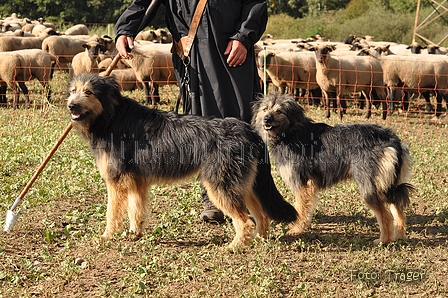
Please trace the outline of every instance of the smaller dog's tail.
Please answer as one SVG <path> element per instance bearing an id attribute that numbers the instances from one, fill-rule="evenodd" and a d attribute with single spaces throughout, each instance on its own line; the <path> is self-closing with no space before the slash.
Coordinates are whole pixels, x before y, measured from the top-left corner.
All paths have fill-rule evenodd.
<path id="1" fill-rule="evenodd" d="M 416 189 L 411 184 L 407 183 L 403 183 L 396 186 L 390 188 L 386 194 L 387 199 L 388 203 L 389 203 L 393 204 L 402 209 L 407 207 L 410 203 L 410 198 L 409 200 L 410 192 Z"/>
<path id="2" fill-rule="evenodd" d="M 410 203 L 410 192 L 415 190 L 414 186 L 407 182 L 411 179 L 411 159 L 408 147 L 405 143 L 401 143 L 401 152 L 399 156 L 399 163 L 400 167 L 396 168 L 397 181 L 396 185 L 391 186 L 387 192 L 386 195 L 388 203 L 390 203 L 402 208 L 407 207 Z"/>
<path id="3" fill-rule="evenodd" d="M 293 206 L 285 200 L 278 190 L 273 179 L 271 172 L 271 168 L 266 147 L 263 142 L 264 148 L 265 158 L 259 162 L 257 169 L 257 173 L 255 181 L 254 190 L 259 199 L 263 209 L 272 220 L 286 223 L 295 221 L 298 216 L 297 212 Z"/>

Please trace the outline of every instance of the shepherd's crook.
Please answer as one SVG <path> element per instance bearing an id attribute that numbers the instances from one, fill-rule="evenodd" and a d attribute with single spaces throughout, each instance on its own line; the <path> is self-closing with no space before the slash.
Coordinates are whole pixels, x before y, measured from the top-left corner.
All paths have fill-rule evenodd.
<path id="1" fill-rule="evenodd" d="M 4 227 L 4 232 L 8 232 L 12 230 L 17 220 L 20 209 L 15 214 L 14 211 L 26 194 L 45 167 L 46 165 L 58 148 L 59 146 L 68 134 L 72 128 L 72 123 L 70 122 L 69 124 L 53 146 L 48 154 L 25 187 L 22 191 L 19 196 L 14 202 L 11 208 L 7 211 L 6 216 Z M 120 56 L 121 55 L 117 54 L 112 62 L 106 70 L 102 75 L 107 77 L 115 67 L 120 60 Z"/>
<path id="2" fill-rule="evenodd" d="M 5 220 L 4 231 L 7 232 L 11 231 L 16 222 L 18 217 L 18 213 L 20 210 L 15 214 L 14 211 L 27 192 L 44 168 L 54 153 L 70 131 L 72 127 L 71 121 L 63 133 L 59 138 L 47 156 L 42 163 L 17 199 L 14 202 L 11 208 L 7 211 Z M 150 18 L 154 16 L 161 4 L 163 0 L 153 0 L 149 5 L 145 12 L 138 29 L 137 33 L 143 29 Z M 115 67 L 120 60 L 121 59 L 120 54 L 117 54 L 102 76 L 108 76 Z"/>

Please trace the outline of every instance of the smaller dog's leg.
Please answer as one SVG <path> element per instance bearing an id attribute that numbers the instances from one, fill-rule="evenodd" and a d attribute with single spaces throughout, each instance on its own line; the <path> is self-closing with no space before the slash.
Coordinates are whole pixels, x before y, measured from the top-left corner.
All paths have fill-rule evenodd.
<path id="1" fill-rule="evenodd" d="M 300 235 L 310 226 L 311 222 L 317 203 L 316 188 L 313 182 L 310 180 L 307 185 L 303 185 L 295 191 L 295 201 L 294 205 L 298 213 L 298 219 L 290 225 L 289 230 L 287 233 L 289 235 Z"/>
<path id="2" fill-rule="evenodd" d="M 370 198 L 366 203 L 371 209 L 374 213 L 377 219 L 379 225 L 380 231 L 380 238 L 375 240 L 374 239 L 374 244 L 380 244 L 378 243 L 388 244 L 394 241 L 394 233 L 393 224 L 394 224 L 392 215 L 390 211 L 386 207 L 384 203 L 380 201 L 378 197 L 376 196 Z"/>
<path id="3" fill-rule="evenodd" d="M 395 221 L 396 235 L 393 240 L 400 239 L 406 239 L 406 217 L 404 213 L 403 208 L 399 208 L 401 207 L 394 205 L 396 204 L 391 204 L 390 207 L 391 212 Z"/>
<path id="4" fill-rule="evenodd" d="M 112 237 L 114 233 L 120 229 L 124 214 L 127 204 L 127 194 L 125 190 L 121 187 L 121 181 L 115 182 L 110 181 L 106 181 L 107 188 L 108 192 L 108 200 L 106 216 L 106 227 L 105 231 L 102 236 L 103 239 L 108 239 Z"/>
<path id="5" fill-rule="evenodd" d="M 133 234 L 136 238 L 140 238 L 143 234 L 143 230 L 144 224 L 146 217 L 147 199 L 147 195 L 146 197 L 148 187 L 145 185 L 137 185 L 129 191 L 128 204 L 127 209 L 130 222 L 130 227 L 129 232 Z"/>

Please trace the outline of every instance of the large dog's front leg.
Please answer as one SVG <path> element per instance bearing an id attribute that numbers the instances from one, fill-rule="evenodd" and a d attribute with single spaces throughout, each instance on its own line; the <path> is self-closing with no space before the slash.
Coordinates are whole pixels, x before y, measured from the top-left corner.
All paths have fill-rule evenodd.
<path id="1" fill-rule="evenodd" d="M 120 181 L 115 181 L 107 180 L 106 183 L 107 184 L 108 198 L 106 217 L 106 228 L 102 236 L 103 239 L 108 239 L 112 237 L 114 233 L 120 229 L 123 218 L 127 205 L 127 192 L 121 185 Z"/>
<path id="2" fill-rule="evenodd" d="M 298 219 L 294 222 L 289 225 L 289 231 L 286 233 L 289 235 L 299 235 L 305 232 L 306 229 L 310 226 L 311 222 L 317 203 L 317 198 L 316 194 L 317 190 L 314 183 L 310 179 L 307 184 L 300 187 L 294 192 L 295 197 L 295 201 L 294 206 L 297 211 L 298 215 Z"/>
<path id="3" fill-rule="evenodd" d="M 140 238 L 143 234 L 143 230 L 146 217 L 147 199 L 147 195 L 148 186 L 143 184 L 137 184 L 129 190 L 128 200 L 128 204 L 127 209 L 130 222 L 130 227 L 129 232 L 135 236 L 136 238 Z"/>

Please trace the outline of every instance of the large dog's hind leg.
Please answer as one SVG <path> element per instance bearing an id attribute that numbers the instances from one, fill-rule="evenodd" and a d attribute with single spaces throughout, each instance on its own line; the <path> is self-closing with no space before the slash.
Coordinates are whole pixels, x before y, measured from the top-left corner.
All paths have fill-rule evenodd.
<path id="1" fill-rule="evenodd" d="M 294 206 L 297 211 L 298 215 L 298 219 L 294 222 L 289 225 L 289 231 L 286 233 L 293 236 L 302 234 L 310 225 L 317 203 L 317 190 L 315 185 L 313 181 L 309 180 L 307 184 L 300 187 L 294 192 L 295 197 L 295 201 Z"/>
<path id="2" fill-rule="evenodd" d="M 257 197 L 253 191 L 252 191 L 244 195 L 245 201 L 247 208 L 254 219 L 256 224 L 256 230 L 253 236 L 258 235 L 265 238 L 267 237 L 267 232 L 270 223 L 270 219 L 264 211 Z"/>
<path id="3" fill-rule="evenodd" d="M 219 190 L 212 186 L 212 184 L 208 181 L 203 181 L 203 185 L 205 188 L 210 199 L 216 207 L 223 211 L 223 213 L 231 217 L 233 226 L 234 226 L 236 234 L 232 242 L 228 246 L 229 249 L 240 248 L 247 246 L 252 239 L 252 234 L 255 225 L 251 219 L 250 219 L 243 202 L 239 195 L 245 192 L 239 192 L 235 190 L 229 191 Z"/>
<path id="4" fill-rule="evenodd" d="M 140 238 L 143 234 L 144 223 L 146 218 L 147 198 L 147 194 L 148 186 L 144 183 L 137 183 L 133 181 L 129 181 L 128 204 L 127 209 L 130 222 L 130 227 L 129 232 L 133 234 L 136 238 Z"/>
<path id="5" fill-rule="evenodd" d="M 105 231 L 102 236 L 103 238 L 107 239 L 112 237 L 114 233 L 120 229 L 124 215 L 124 213 L 127 207 L 127 189 L 123 187 L 122 181 L 120 180 L 116 181 L 108 180 L 106 182 L 108 194 L 108 200 L 106 216 L 106 227 Z"/>
<path id="6" fill-rule="evenodd" d="M 388 244 L 394 241 L 394 231 L 393 227 L 394 221 L 391 213 L 386 207 L 383 201 L 380 200 L 379 196 L 375 195 L 370 195 L 366 201 L 366 203 L 369 207 L 374 213 L 377 219 L 379 225 L 380 231 L 380 238 L 375 240 L 374 239 L 374 244 L 380 244 L 378 243 Z"/>

